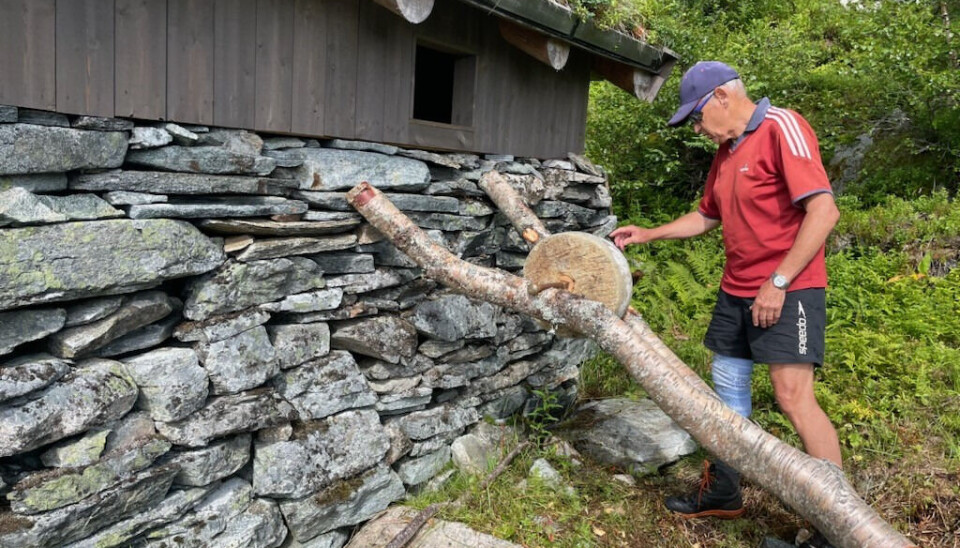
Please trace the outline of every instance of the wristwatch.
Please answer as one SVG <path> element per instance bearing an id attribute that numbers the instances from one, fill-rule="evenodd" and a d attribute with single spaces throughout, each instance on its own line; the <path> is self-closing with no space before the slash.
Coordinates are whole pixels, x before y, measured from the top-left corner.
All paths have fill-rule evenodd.
<path id="1" fill-rule="evenodd" d="M 774 286 L 778 289 L 785 290 L 789 287 L 790 283 L 788 279 L 784 276 L 776 272 L 771 275 L 771 280 Z"/>

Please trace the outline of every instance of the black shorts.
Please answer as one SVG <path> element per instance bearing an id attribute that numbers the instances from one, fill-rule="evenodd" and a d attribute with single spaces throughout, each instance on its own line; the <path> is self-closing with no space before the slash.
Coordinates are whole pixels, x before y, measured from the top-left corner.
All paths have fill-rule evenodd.
<path id="1" fill-rule="evenodd" d="M 704 342 L 705 346 L 717 354 L 738 358 L 751 359 L 756 362 L 769 364 L 786 363 L 812 363 L 816 366 L 822 365 L 824 355 L 826 314 L 825 309 L 825 291 L 822 287 L 787 292 L 780 318 L 776 324 L 768 328 L 754 327 L 750 307 L 755 299 L 732 296 L 721 289 Z"/>

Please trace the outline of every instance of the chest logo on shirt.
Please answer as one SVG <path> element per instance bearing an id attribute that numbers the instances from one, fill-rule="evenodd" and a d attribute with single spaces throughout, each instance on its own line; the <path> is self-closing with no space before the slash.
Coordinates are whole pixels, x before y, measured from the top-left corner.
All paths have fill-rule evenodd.
<path id="1" fill-rule="evenodd" d="M 744 163 L 742 167 L 738 168 L 741 173 L 747 173 L 749 170 L 749 165 L 748 163 Z"/>

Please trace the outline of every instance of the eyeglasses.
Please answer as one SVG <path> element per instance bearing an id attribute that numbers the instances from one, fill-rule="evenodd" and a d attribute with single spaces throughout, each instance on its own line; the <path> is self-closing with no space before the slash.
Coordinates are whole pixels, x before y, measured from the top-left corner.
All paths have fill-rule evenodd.
<path id="1" fill-rule="evenodd" d="M 702 98 L 688 117 L 688 122 L 692 124 L 698 124 L 702 122 L 703 116 L 702 110 L 709 101 L 713 97 L 715 90 L 713 90 Z"/>

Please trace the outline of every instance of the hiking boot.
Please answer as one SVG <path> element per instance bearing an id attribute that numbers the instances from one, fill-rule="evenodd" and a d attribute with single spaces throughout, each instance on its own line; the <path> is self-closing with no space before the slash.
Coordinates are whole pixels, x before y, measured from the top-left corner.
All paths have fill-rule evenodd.
<path id="1" fill-rule="evenodd" d="M 740 477 L 738 472 L 721 461 L 712 464 L 704 460 L 704 472 L 698 490 L 686 495 L 665 498 L 666 507 L 686 518 L 713 517 L 724 519 L 734 519 L 745 513 L 739 483 Z"/>
<path id="2" fill-rule="evenodd" d="M 816 530 L 814 530 L 813 535 L 809 538 L 799 544 L 799 548 L 835 548 L 826 538 L 823 534 Z"/>

